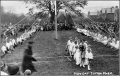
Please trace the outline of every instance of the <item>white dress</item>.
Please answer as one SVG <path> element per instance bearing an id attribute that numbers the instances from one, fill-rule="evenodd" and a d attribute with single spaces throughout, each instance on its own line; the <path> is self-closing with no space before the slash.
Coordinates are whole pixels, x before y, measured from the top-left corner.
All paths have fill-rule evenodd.
<path id="1" fill-rule="evenodd" d="M 85 56 L 85 58 L 89 59 L 93 59 L 93 55 L 92 52 L 90 52 L 86 51 Z"/>
<path id="2" fill-rule="evenodd" d="M 74 55 L 74 60 L 76 61 L 76 65 L 79 65 L 81 62 L 81 51 L 78 49 L 76 49 L 76 51 Z"/>
<path id="3" fill-rule="evenodd" d="M 93 59 L 93 54 L 90 52 L 86 51 L 85 56 L 85 58 L 84 65 L 88 65 L 89 63 L 89 59 Z"/>
<path id="4" fill-rule="evenodd" d="M 71 42 L 69 46 L 69 51 L 72 52 L 73 52 L 73 50 L 74 42 Z"/>
<path id="5" fill-rule="evenodd" d="M 73 55 L 76 51 L 76 46 L 78 46 L 78 44 L 73 44 L 73 51 L 72 49 Z"/>
<path id="6" fill-rule="evenodd" d="M 71 42 L 69 39 L 67 43 L 68 49 L 69 49 Z"/>

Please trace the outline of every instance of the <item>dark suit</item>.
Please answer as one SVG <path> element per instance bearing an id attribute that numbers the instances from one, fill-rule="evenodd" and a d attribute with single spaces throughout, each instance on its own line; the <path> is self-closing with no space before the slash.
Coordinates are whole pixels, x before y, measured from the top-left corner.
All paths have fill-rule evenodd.
<path id="1" fill-rule="evenodd" d="M 33 52 L 32 51 L 32 47 L 30 45 L 29 48 L 24 51 L 24 54 L 22 62 L 22 71 L 24 74 L 25 70 L 29 69 L 30 70 L 32 71 L 30 72 L 36 72 L 36 69 L 35 69 L 33 64 L 32 61 L 37 61 L 33 56 L 32 58 Z"/>

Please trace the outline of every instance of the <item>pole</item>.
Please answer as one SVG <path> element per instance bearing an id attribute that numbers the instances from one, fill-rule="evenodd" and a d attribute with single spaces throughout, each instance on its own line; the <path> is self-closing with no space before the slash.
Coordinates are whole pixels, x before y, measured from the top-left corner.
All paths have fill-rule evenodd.
<path id="1" fill-rule="evenodd" d="M 57 9 L 56 4 L 56 0 L 54 1 L 55 7 L 55 39 L 58 39 L 57 30 Z"/>

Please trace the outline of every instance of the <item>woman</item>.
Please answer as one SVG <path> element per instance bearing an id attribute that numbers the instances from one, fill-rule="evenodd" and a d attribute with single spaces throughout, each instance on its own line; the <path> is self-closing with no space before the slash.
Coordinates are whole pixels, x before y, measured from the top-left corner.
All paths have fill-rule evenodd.
<path id="1" fill-rule="evenodd" d="M 72 57 L 73 53 L 73 48 L 75 44 L 74 44 L 73 40 L 70 40 L 69 48 L 68 46 L 70 56 Z"/>
<path id="2" fill-rule="evenodd" d="M 32 62 L 35 61 L 37 61 L 35 58 L 30 55 L 26 54 L 24 54 L 22 62 L 22 66 L 21 64 L 22 68 L 22 72 L 24 73 L 26 69 L 27 70 L 28 69 L 32 71 L 30 72 L 36 72 L 36 70 Z"/>
<path id="3" fill-rule="evenodd" d="M 92 70 L 90 68 L 90 63 L 93 58 L 93 54 L 91 49 L 89 45 L 88 48 L 85 52 L 85 60 L 84 65 L 87 65 L 88 66 L 88 70 Z"/>
<path id="4" fill-rule="evenodd" d="M 70 46 L 72 42 L 72 38 L 71 36 L 67 42 L 66 49 L 65 50 L 68 54 L 69 52 Z"/>
<path id="5" fill-rule="evenodd" d="M 77 41 L 76 40 L 73 44 L 72 56 L 73 55 L 74 55 L 76 50 L 76 46 L 77 48 L 79 46 Z"/>
<path id="6" fill-rule="evenodd" d="M 74 47 L 76 48 L 74 56 L 74 60 L 76 61 L 76 65 L 82 64 L 81 63 L 81 52 L 78 46 Z"/>

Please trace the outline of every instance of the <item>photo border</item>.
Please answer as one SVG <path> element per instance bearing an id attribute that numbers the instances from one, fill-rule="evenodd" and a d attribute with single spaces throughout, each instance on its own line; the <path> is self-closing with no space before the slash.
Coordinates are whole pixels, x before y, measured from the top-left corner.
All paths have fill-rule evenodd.
<path id="1" fill-rule="evenodd" d="M 119 38 L 120 38 L 120 0 L 88 0 L 88 1 L 119 1 Z M 120 75 L 120 49 L 119 49 L 119 75 L 109 75 L 109 76 L 119 76 Z M 0 1 L 0 10 L 1 10 L 1 1 L 24 1 L 24 0 L 2 0 Z M 0 26 L 1 26 L 1 12 L 0 12 Z M 73 75 L 65 75 L 65 76 L 73 76 Z M 89 76 L 97 76 L 97 75 L 89 75 Z M 99 76 L 106 76 L 106 75 L 99 75 Z M 53 75 L 48 75 L 48 76 L 53 76 Z M 0 32 L 1 32 L 1 28 L 0 28 Z M 57 76 L 61 76 L 61 75 L 57 75 Z M 85 75 L 85 76 L 88 76 L 88 75 Z M 69 2 L 70 0 L 68 0 Z M 71 0 L 72 2 L 73 0 Z M 81 74 L 80 76 L 82 76 Z M 25 0 L 28 1 L 28 0 Z M 64 1 L 67 1 L 67 0 Z M 120 46 L 119 47 L 120 48 Z M 119 40 L 120 41 L 120 40 Z M 120 45 L 120 44 L 119 45 Z M 63 76 L 63 75 L 62 75 Z M 108 76 L 108 75 L 107 76 Z"/>

